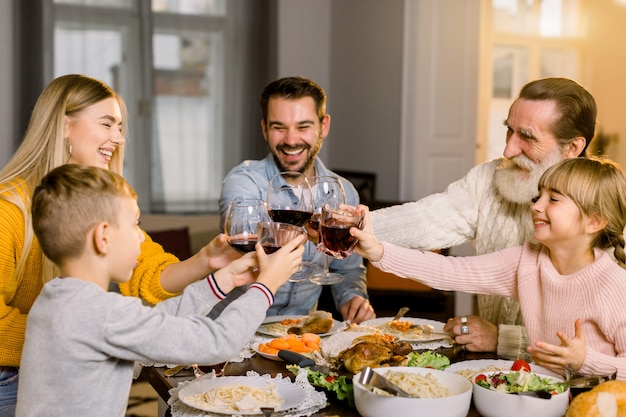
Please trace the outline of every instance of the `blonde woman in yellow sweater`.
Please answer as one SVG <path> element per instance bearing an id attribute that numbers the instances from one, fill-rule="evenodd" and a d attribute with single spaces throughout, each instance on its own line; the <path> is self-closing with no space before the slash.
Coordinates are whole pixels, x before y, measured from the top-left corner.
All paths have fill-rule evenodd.
<path id="1" fill-rule="evenodd" d="M 24 339 L 27 314 L 46 281 L 54 278 L 54 266 L 43 254 L 32 229 L 30 210 L 30 200 L 32 192 L 43 176 L 56 167 L 69 162 L 107 168 L 121 175 L 123 165 L 124 147 L 127 130 L 127 113 L 123 99 L 107 85 L 92 78 L 74 74 L 62 76 L 52 81 L 43 91 L 35 104 L 29 125 L 22 143 L 10 161 L 0 172 L 0 294 L 0 417 L 13 416 L 17 393 L 17 378 Z M 224 236 L 220 235 L 189 259 L 181 262 L 173 255 L 166 252 L 146 234 L 137 266 L 130 281 L 119 286 L 122 294 L 137 296 L 153 304 L 179 293 L 189 284 L 205 277 L 214 270 L 225 267 L 240 256 L 229 247 Z M 248 274 L 240 262 L 220 274 Z"/>

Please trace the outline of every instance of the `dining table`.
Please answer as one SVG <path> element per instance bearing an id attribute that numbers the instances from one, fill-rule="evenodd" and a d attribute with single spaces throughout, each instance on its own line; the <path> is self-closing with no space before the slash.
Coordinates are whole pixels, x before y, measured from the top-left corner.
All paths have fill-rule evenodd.
<path id="1" fill-rule="evenodd" d="M 260 375 L 270 374 L 274 378 L 278 373 L 284 376 L 292 374 L 287 370 L 285 362 L 271 360 L 258 355 L 254 355 L 241 361 L 226 363 L 222 370 L 224 376 L 240 376 L 245 375 L 250 371 L 254 371 Z M 166 367 L 144 366 L 141 372 L 141 377 L 150 384 L 166 404 L 170 396 L 170 390 L 181 382 L 192 380 L 196 377 L 190 368 L 173 376 L 165 376 Z M 488 359 L 499 359 L 494 352 L 471 352 L 464 350 L 461 346 L 457 345 L 452 347 L 442 347 L 432 350 L 449 358 L 451 363 L 469 360 Z M 361 417 L 356 408 L 351 407 L 344 401 L 339 401 L 328 396 L 328 406 L 311 415 L 313 417 L 336 416 L 347 417 Z M 472 404 L 466 417 L 481 417 Z M 169 411 L 165 411 L 165 417 L 170 416 Z"/>

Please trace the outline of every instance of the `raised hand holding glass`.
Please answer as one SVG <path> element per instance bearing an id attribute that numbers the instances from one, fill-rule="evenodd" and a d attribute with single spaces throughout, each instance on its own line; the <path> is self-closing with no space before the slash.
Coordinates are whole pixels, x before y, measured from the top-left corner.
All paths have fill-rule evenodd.
<path id="1" fill-rule="evenodd" d="M 345 193 L 341 182 L 338 177 L 330 176 L 317 176 L 310 179 L 310 183 L 313 190 L 315 202 L 315 210 L 308 226 L 319 234 L 319 224 L 323 205 L 329 203 L 338 204 L 344 204 L 346 201 Z M 345 278 L 340 274 L 330 272 L 329 265 L 328 256 L 325 251 L 320 237 L 318 240 L 318 251 L 323 252 L 324 262 L 324 266 L 322 275 L 316 275 L 310 278 L 310 281 L 320 285 L 331 285 L 342 281 Z"/>
<path id="2" fill-rule="evenodd" d="M 224 232 L 231 247 L 243 254 L 254 251 L 257 240 L 258 232 L 258 223 L 265 221 L 269 221 L 269 216 L 263 200 L 254 199 L 237 198 L 230 202 L 226 213 L 224 225 Z"/>
<path id="3" fill-rule="evenodd" d="M 325 252 L 338 259 L 343 259 L 352 254 L 357 243 L 357 239 L 349 233 L 349 229 L 352 227 L 362 228 L 363 215 L 345 210 L 339 208 L 339 204 L 333 203 L 328 203 L 323 205 L 320 221 L 320 235 Z"/>
<path id="4" fill-rule="evenodd" d="M 272 177 L 269 181 L 266 203 L 269 215 L 274 222 L 278 222 L 291 224 L 300 227 L 304 226 L 312 216 L 314 209 L 314 200 L 310 185 L 306 178 L 302 173 L 296 172 L 282 172 Z M 316 265 L 310 262 L 302 262 L 298 270 L 288 281 L 295 282 L 303 281 L 313 276 L 316 270 Z"/>

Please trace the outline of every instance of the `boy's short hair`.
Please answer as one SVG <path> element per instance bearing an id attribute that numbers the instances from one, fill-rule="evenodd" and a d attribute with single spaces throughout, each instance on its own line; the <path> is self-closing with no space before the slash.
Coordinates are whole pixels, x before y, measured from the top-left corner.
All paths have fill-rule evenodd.
<path id="1" fill-rule="evenodd" d="M 104 221 L 117 226 L 117 214 L 119 210 L 118 198 L 123 197 L 137 198 L 135 191 L 121 176 L 107 169 L 77 164 L 65 164 L 54 169 L 44 176 L 34 192 L 31 204 L 33 228 L 44 254 L 53 262 L 58 265 L 65 259 L 76 257 L 82 253 L 85 247 L 87 233 L 98 223 Z"/>

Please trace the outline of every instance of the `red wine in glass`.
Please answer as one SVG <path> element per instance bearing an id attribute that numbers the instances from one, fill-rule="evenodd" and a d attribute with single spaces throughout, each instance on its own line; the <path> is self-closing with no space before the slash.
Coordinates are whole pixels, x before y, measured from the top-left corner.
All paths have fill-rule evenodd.
<path id="1" fill-rule="evenodd" d="M 320 226 L 320 235 L 324 252 L 338 259 L 343 259 L 352 254 L 355 247 L 358 241 L 349 231 L 351 227 L 361 228 L 363 216 L 355 213 L 340 209 L 338 204 L 328 203 L 323 206 L 321 215 Z"/>
<path id="2" fill-rule="evenodd" d="M 344 258 L 350 255 L 358 240 L 348 232 L 353 225 L 344 225 L 336 224 L 334 225 L 327 225 L 321 226 L 321 234 L 323 243 L 326 249 L 327 249 L 337 258 Z"/>
<path id="3" fill-rule="evenodd" d="M 316 231 L 320 230 L 319 229 L 320 220 L 321 214 L 319 213 L 314 213 L 309 220 L 309 227 L 310 227 Z"/>
<path id="4" fill-rule="evenodd" d="M 266 254 L 271 254 L 279 250 L 282 247 L 272 244 L 268 243 L 264 243 L 262 246 Z"/>
<path id="5" fill-rule="evenodd" d="M 313 213 L 297 210 L 271 209 L 268 210 L 269 214 L 273 221 L 277 222 L 286 223 L 292 224 L 300 227 L 304 226 L 311 217 Z"/>
<path id="6" fill-rule="evenodd" d="M 255 251 L 255 245 L 258 241 L 255 239 L 229 239 L 228 244 L 239 253 L 244 254 Z"/>

